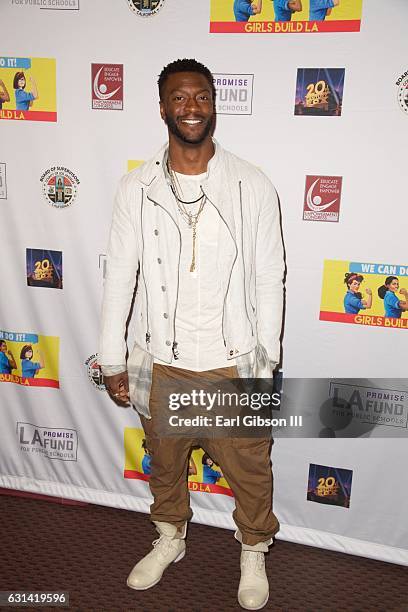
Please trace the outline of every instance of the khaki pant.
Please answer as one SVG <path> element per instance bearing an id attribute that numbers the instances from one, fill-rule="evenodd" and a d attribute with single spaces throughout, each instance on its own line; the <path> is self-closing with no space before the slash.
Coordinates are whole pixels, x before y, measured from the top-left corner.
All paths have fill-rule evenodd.
<path id="1" fill-rule="evenodd" d="M 181 531 L 186 522 L 192 517 L 187 480 L 190 454 L 193 446 L 200 446 L 220 467 L 234 495 L 236 507 L 232 515 L 239 531 L 238 538 L 245 545 L 254 546 L 260 543 L 269 543 L 279 529 L 279 523 L 272 510 L 273 479 L 270 458 L 271 439 L 267 438 L 203 438 L 175 436 L 158 437 L 155 428 L 158 413 L 163 410 L 163 390 L 174 382 L 175 378 L 193 382 L 197 388 L 201 376 L 207 381 L 213 377 L 239 378 L 236 367 L 227 367 L 200 373 L 154 363 L 150 403 L 151 420 L 140 416 L 145 433 L 147 448 L 152 456 L 151 465 L 150 488 L 155 502 L 151 506 L 151 520 L 172 523 Z"/>

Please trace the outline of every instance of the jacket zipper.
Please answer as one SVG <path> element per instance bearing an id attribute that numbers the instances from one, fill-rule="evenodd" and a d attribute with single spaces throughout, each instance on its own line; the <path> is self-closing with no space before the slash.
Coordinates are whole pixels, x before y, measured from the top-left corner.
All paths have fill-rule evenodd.
<path id="1" fill-rule="evenodd" d="M 242 256 L 242 260 L 244 279 L 244 297 L 246 314 L 251 327 L 252 336 L 254 336 L 254 331 L 252 322 L 250 319 L 247 307 L 247 303 L 245 291 L 246 283 L 245 265 L 244 256 L 244 246 L 243 225 L 243 221 L 242 198 L 242 190 L 241 181 L 239 181 L 240 206 L 241 224 L 241 240 Z M 253 306 L 250 300 L 250 287 L 248 287 L 249 291 L 248 290 L 248 295 L 251 306 L 253 309 Z"/>
<path id="2" fill-rule="evenodd" d="M 146 327 L 147 327 L 145 339 L 148 351 L 149 349 L 149 345 L 151 337 L 149 326 L 149 317 L 148 298 L 148 294 L 144 271 L 144 244 L 143 223 L 143 219 L 144 197 L 144 190 L 142 187 L 142 194 L 141 217 L 141 226 L 142 248 L 142 263 L 141 267 L 143 280 L 144 282 L 146 298 Z"/>
<path id="3" fill-rule="evenodd" d="M 176 301 L 174 310 L 173 321 L 173 334 L 172 353 L 175 360 L 179 358 L 178 344 L 176 340 L 176 314 L 178 303 L 179 292 L 180 274 L 181 247 L 181 234 L 180 230 L 176 221 L 170 212 L 159 203 L 147 196 L 147 199 L 164 210 L 170 217 L 173 221 L 176 227 L 179 234 L 179 252 L 178 261 L 177 280 Z"/>
<path id="4" fill-rule="evenodd" d="M 235 256 L 231 267 L 228 281 L 227 285 L 227 289 L 225 294 L 223 303 L 222 324 L 222 334 L 224 345 L 225 346 L 227 345 L 224 330 L 224 326 L 225 310 L 226 300 L 228 293 L 230 285 L 233 268 L 235 264 L 236 260 L 238 256 L 238 250 L 236 242 L 228 225 L 225 219 L 218 208 L 208 197 L 205 193 L 202 186 L 200 186 L 206 198 L 214 207 L 217 211 L 220 217 L 226 226 L 234 243 L 235 247 Z"/>

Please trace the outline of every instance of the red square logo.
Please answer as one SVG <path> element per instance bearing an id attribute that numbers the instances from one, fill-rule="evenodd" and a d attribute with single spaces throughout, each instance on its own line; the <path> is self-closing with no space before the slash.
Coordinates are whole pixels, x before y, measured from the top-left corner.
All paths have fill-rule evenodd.
<path id="1" fill-rule="evenodd" d="M 304 197 L 303 220 L 333 222 L 338 222 L 339 218 L 342 182 L 342 177 L 334 176 L 306 176 L 305 193 Z"/>
<path id="2" fill-rule="evenodd" d="M 117 110 L 123 110 L 123 64 L 91 64 L 92 98 L 92 109 Z"/>

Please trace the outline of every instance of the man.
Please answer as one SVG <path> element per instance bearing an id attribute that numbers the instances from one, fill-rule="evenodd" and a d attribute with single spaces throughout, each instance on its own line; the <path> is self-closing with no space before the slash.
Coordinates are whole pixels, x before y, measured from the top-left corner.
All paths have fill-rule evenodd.
<path id="1" fill-rule="evenodd" d="M 339 0 L 310 0 L 310 10 L 309 21 L 324 21 L 326 17 L 331 13 L 331 9 L 339 5 Z"/>
<path id="2" fill-rule="evenodd" d="M 169 142 L 155 157 L 121 179 L 115 204 L 107 259 L 99 359 L 108 392 L 117 403 L 125 406 L 130 400 L 140 414 L 148 448 L 152 455 L 150 485 L 154 500 L 151 509 L 151 518 L 160 534 L 152 551 L 134 567 L 128 578 L 128 585 L 135 589 L 147 589 L 157 583 L 168 565 L 181 559 L 185 553 L 186 522 L 193 516 L 189 504 L 187 477 L 191 448 L 199 444 L 220 467 L 234 494 L 236 506 L 233 516 L 238 528 L 235 536 L 242 544 L 239 604 L 246 609 L 261 609 L 268 600 L 268 586 L 263 557 L 280 526 L 272 511 L 272 475 L 270 467 L 270 440 L 266 438 L 217 439 L 158 435 L 158 423 L 166 408 L 162 393 L 176 380 L 183 383 L 270 375 L 280 358 L 280 339 L 283 299 L 283 253 L 277 195 L 271 183 L 260 170 L 226 151 L 212 139 L 215 117 L 215 90 L 211 72 L 197 61 L 184 59 L 173 62 L 163 69 L 159 78 L 160 114 L 168 129 Z M 126 365 L 125 328 L 138 272 L 138 281 L 134 307 L 136 319 L 136 343 Z"/>
<path id="3" fill-rule="evenodd" d="M 281 22 L 286 21 L 291 21 L 292 15 L 294 12 L 298 12 L 302 11 L 302 4 L 301 0 L 273 0 L 274 2 L 275 21 Z"/>

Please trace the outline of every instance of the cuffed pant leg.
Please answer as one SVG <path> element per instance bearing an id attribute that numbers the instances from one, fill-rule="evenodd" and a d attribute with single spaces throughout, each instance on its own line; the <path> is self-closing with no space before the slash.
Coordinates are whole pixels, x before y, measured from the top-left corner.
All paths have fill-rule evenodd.
<path id="1" fill-rule="evenodd" d="M 270 440 L 262 438 L 222 438 L 218 439 L 204 439 L 200 442 L 207 452 L 220 467 L 231 488 L 235 498 L 236 507 L 232 515 L 239 531 L 237 539 L 245 545 L 254 546 L 260 543 L 264 546 L 268 546 L 279 529 L 279 522 L 272 510 L 273 480 L 270 457 Z"/>

